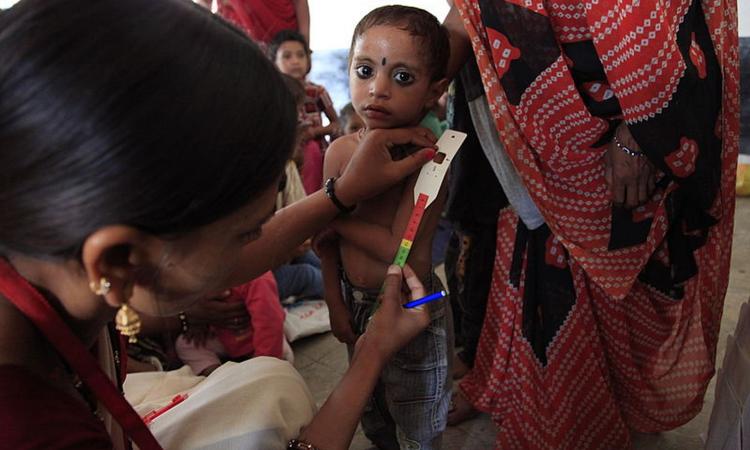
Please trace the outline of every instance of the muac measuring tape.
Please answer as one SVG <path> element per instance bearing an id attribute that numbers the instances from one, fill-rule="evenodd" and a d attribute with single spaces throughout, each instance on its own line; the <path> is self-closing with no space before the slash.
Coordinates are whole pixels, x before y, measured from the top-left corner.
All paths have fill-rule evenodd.
<path id="1" fill-rule="evenodd" d="M 441 136 L 437 143 L 438 151 L 432 161 L 425 164 L 422 168 L 414 188 L 415 204 L 411 214 L 393 262 L 397 266 L 403 268 L 406 263 L 424 213 L 427 208 L 437 197 L 451 162 L 466 137 L 465 133 L 448 129 Z M 384 285 L 380 293 L 384 292 Z M 373 312 L 377 309 L 377 304 Z"/>

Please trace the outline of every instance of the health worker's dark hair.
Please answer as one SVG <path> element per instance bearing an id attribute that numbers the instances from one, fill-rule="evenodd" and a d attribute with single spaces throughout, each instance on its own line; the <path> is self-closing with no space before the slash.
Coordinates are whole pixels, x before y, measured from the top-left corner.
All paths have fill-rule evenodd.
<path id="1" fill-rule="evenodd" d="M 108 224 L 126 224 L 156 235 L 173 236 L 213 222 L 240 208 L 277 181 L 292 148 L 296 121 L 296 106 L 278 71 L 255 44 L 232 26 L 187 0 L 24 0 L 0 14 L 0 253 L 16 252 L 39 257 L 78 258 L 82 244 L 91 233 Z"/>

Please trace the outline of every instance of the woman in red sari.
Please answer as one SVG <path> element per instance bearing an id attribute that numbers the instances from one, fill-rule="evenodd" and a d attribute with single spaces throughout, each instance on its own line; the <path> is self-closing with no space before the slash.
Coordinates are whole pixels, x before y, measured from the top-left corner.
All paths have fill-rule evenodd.
<path id="1" fill-rule="evenodd" d="M 310 23 L 309 6 L 307 0 L 217 0 L 217 13 L 240 28 L 255 41 L 264 45 L 268 45 L 275 35 L 282 30 L 294 30 L 300 32 L 309 44 L 310 40 Z M 205 7 L 210 8 L 212 0 L 199 0 Z"/>
<path id="2" fill-rule="evenodd" d="M 434 148 L 424 149 L 403 160 L 392 162 L 388 148 L 394 145 L 434 146 L 434 137 L 424 137 L 424 131 L 402 129 L 368 135 L 348 167 L 327 193 L 319 191 L 273 215 L 279 179 L 294 144 L 297 114 L 294 100 L 277 70 L 255 44 L 229 24 L 186 0 L 25 0 L 0 14 L 0 425 L 0 449 L 129 448 L 133 442 L 142 450 L 160 449 L 157 439 L 121 394 L 127 361 L 119 331 L 134 340 L 140 326 L 139 312 L 154 317 L 172 316 L 230 287 L 237 286 L 276 265 L 346 208 L 391 186 L 434 157 Z M 425 293 L 415 274 L 393 267 L 388 270 L 383 305 L 357 346 L 351 368 L 316 415 L 305 389 L 286 401 L 272 393 L 272 402 L 288 411 L 309 407 L 310 421 L 291 430 L 271 428 L 266 437 L 278 441 L 300 436 L 289 443 L 289 449 L 346 448 L 383 367 L 394 353 L 429 324 L 427 310 L 405 310 L 400 304 L 402 277 L 415 297 Z M 225 440 L 229 437 L 221 417 L 203 412 L 207 403 L 191 395 L 160 418 L 185 409 L 194 417 L 183 422 L 184 429 Z M 300 388 L 305 384 L 290 365 L 280 362 L 284 377 Z"/>
<path id="3" fill-rule="evenodd" d="M 490 413 L 498 427 L 497 448 L 540 449 L 629 448 L 631 431 L 656 432 L 681 426 L 698 413 L 713 372 L 717 337 L 728 278 L 734 208 L 734 181 L 738 139 L 738 80 L 736 3 L 717 0 L 625 3 L 560 0 L 533 2 L 503 0 L 457 0 L 445 23 L 452 30 L 455 61 L 472 46 L 499 138 L 545 224 L 529 230 L 510 207 L 500 212 L 493 281 L 474 369 L 460 383 L 460 393 L 478 409 Z"/>

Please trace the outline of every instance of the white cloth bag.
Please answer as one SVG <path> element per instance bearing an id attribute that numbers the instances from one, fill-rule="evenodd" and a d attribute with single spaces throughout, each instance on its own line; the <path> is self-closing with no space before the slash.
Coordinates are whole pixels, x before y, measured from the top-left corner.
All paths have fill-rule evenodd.
<path id="1" fill-rule="evenodd" d="M 129 374 L 124 385 L 126 397 L 142 417 L 152 411 L 169 404 L 176 395 L 186 393 L 188 397 L 153 420 L 148 426 L 164 449 L 236 449 L 261 450 L 285 448 L 289 439 L 298 436 L 300 429 L 311 421 L 315 411 L 314 401 L 303 379 L 288 362 L 269 357 L 258 357 L 240 363 L 228 362 L 219 367 L 209 377 L 195 376 L 187 366 L 168 372 L 149 372 Z"/>
<path id="2" fill-rule="evenodd" d="M 328 308 L 324 300 L 305 300 L 285 307 L 287 313 L 284 325 L 284 333 L 288 341 L 293 342 L 298 339 L 307 336 L 320 333 L 324 333 L 331 330 Z"/>

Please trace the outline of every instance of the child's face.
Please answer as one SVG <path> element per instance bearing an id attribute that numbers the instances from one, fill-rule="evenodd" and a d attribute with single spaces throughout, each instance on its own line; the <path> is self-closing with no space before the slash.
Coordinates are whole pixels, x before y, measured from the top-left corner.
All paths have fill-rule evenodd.
<path id="1" fill-rule="evenodd" d="M 282 43 L 276 53 L 275 64 L 281 72 L 291 76 L 299 80 L 304 80 L 307 72 L 309 61 L 308 56 L 302 43 L 295 41 L 287 41 Z"/>
<path id="2" fill-rule="evenodd" d="M 365 127 L 364 121 L 362 119 L 355 111 L 350 114 L 344 129 L 344 134 L 350 134 L 356 132 Z"/>
<path id="3" fill-rule="evenodd" d="M 419 47 L 417 41 L 408 32 L 393 26 L 374 26 L 363 33 L 354 44 L 349 72 L 350 88 L 353 106 L 368 128 L 392 128 L 417 125 L 428 109 L 432 108 L 442 92 L 443 80 L 431 82 L 424 56 L 425 49 Z"/>

